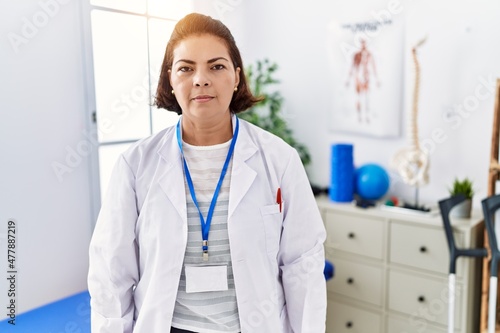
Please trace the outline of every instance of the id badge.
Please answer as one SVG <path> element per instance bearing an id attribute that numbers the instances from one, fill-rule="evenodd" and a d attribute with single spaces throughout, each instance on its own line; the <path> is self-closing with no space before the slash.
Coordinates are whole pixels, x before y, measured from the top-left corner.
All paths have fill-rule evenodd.
<path id="1" fill-rule="evenodd" d="M 211 291 L 221 291 L 228 290 L 227 273 L 227 266 L 185 266 L 186 286 L 186 293 L 204 292 Z"/>

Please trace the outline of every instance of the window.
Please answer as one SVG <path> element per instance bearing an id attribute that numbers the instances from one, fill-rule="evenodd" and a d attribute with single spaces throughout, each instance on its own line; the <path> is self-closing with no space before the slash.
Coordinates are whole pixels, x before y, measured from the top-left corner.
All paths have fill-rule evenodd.
<path id="1" fill-rule="evenodd" d="M 118 156 L 134 142 L 155 133 L 177 121 L 178 117 L 175 113 L 156 108 L 152 105 L 167 42 L 177 20 L 193 10 L 190 0 L 90 0 L 88 7 L 88 14 L 91 34 L 87 41 L 91 46 L 90 56 L 93 69 L 89 79 L 94 83 L 88 96 L 94 96 L 95 102 L 94 124 L 96 128 L 98 146 L 95 164 L 99 175 L 95 191 L 105 194 L 112 168 Z M 100 206 L 100 201 L 94 204 Z"/>

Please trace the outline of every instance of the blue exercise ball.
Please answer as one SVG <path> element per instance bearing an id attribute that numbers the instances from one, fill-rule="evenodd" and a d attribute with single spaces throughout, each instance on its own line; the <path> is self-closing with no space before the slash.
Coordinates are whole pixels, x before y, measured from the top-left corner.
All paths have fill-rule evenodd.
<path id="1" fill-rule="evenodd" d="M 390 180 L 388 175 L 384 168 L 376 164 L 366 164 L 356 169 L 355 174 L 355 192 L 362 198 L 368 200 L 377 200 L 381 198 L 385 195 L 389 188 Z"/>

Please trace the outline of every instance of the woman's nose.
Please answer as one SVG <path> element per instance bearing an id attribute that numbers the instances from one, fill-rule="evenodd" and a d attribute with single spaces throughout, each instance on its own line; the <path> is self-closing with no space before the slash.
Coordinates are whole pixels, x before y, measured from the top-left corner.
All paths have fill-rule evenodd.
<path id="1" fill-rule="evenodd" d="M 207 74 L 202 71 L 198 71 L 195 76 L 193 82 L 194 85 L 198 87 L 203 86 L 209 86 L 211 82 L 210 81 Z"/>

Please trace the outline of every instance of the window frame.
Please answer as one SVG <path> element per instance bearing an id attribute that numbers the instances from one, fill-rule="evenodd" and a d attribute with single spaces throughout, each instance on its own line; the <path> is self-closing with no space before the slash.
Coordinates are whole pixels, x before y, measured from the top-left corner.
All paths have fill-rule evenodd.
<path id="1" fill-rule="evenodd" d="M 81 7 L 82 41 L 84 53 L 83 56 L 84 92 L 85 100 L 87 138 L 91 143 L 93 148 L 88 156 L 89 170 L 89 181 L 91 209 L 92 231 L 94 227 L 101 207 L 102 198 L 105 194 L 101 192 L 101 175 L 99 163 L 99 148 L 105 146 L 135 143 L 142 138 L 126 140 L 116 140 L 99 142 L 98 133 L 96 90 L 94 60 L 93 55 L 94 47 L 92 37 L 92 28 L 91 15 L 93 10 L 99 10 L 123 14 L 145 17 L 147 21 L 147 43 L 149 87 L 151 97 L 151 84 L 152 80 L 151 76 L 150 47 L 150 33 L 149 28 L 151 19 L 158 19 L 175 23 L 179 19 L 168 18 L 150 15 L 147 11 L 143 14 L 127 11 L 92 5 L 89 0 L 80 1 Z M 153 109 L 151 105 L 149 108 L 149 136 L 153 134 L 154 124 Z"/>

